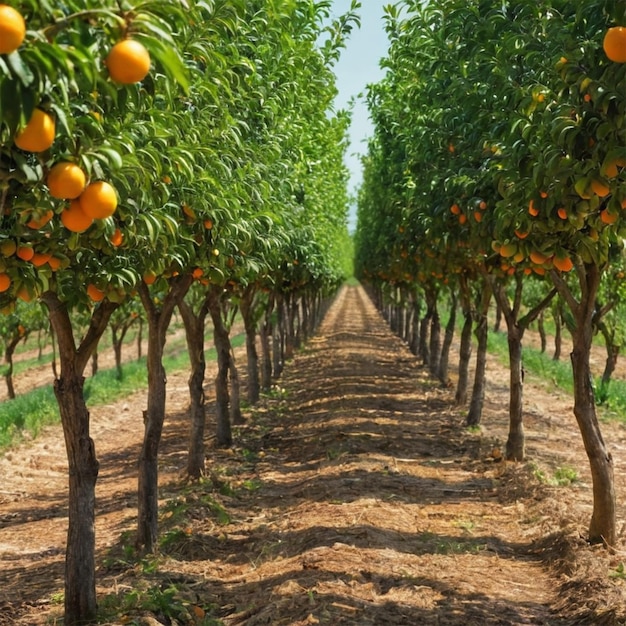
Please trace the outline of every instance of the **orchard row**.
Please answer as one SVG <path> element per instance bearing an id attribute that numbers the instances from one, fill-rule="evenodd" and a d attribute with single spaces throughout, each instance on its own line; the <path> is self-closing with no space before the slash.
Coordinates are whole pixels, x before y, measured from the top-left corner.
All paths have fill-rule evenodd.
<path id="1" fill-rule="evenodd" d="M 356 241 L 357 273 L 369 285 L 382 307 L 402 311 L 400 329 L 427 356 L 434 374 L 447 378 L 447 356 L 439 351 L 438 306 L 446 299 L 455 314 L 458 302 L 464 316 L 457 402 L 465 404 L 472 329 L 477 335 L 476 375 L 467 413 L 468 425 L 480 424 L 484 391 L 484 355 L 487 343 L 487 312 L 494 297 L 507 323 L 511 375 L 510 430 L 505 453 L 509 460 L 524 460 L 522 340 L 526 328 L 555 300 L 573 337 L 574 410 L 592 469 L 594 506 L 588 535 L 591 542 L 616 542 L 616 508 L 611 457 L 599 430 L 588 358 L 594 334 L 602 329 L 609 347 L 619 349 L 624 332 L 624 238 L 626 234 L 626 6 L 617 0 L 490 2 L 446 0 L 419 7 L 410 1 L 387 8 L 387 28 L 391 41 L 384 80 L 368 89 L 368 101 L 376 129 L 365 162 L 364 183 L 360 192 Z M 429 353 L 427 340 L 430 330 L 434 338 Z"/>

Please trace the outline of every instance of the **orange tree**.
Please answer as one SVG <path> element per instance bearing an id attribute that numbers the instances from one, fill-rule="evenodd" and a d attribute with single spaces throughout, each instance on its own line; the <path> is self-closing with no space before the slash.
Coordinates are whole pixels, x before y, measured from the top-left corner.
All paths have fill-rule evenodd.
<path id="1" fill-rule="evenodd" d="M 184 79 L 172 29 L 185 17 L 179 2 L 168 2 L 121 9 L 117 3 L 67 2 L 60 9 L 27 0 L 13 3 L 28 25 L 28 34 L 17 50 L 5 50 L 0 62 L 0 84 L 2 107 L 0 114 L 0 169 L 2 177 L 2 253 L 9 284 L 2 294 L 3 303 L 39 296 L 46 306 L 58 341 L 61 370 L 55 383 L 69 460 L 69 524 L 66 560 L 65 615 L 66 624 L 85 623 L 95 618 L 94 495 L 98 466 L 94 445 L 89 434 L 89 416 L 83 396 L 83 371 L 114 309 L 138 278 L 132 259 L 121 244 L 134 231 L 147 240 L 154 222 L 139 215 L 145 196 L 154 186 L 146 172 L 149 163 L 138 164 L 144 173 L 132 195 L 125 193 L 123 169 L 132 158 L 138 135 L 128 124 L 118 133 L 111 134 L 114 118 L 123 119 L 131 101 L 140 99 L 143 88 L 133 84 L 144 78 L 147 48 L 159 77 L 164 72 L 178 80 Z M 116 59 L 108 56 L 113 45 L 122 38 L 143 42 L 129 58 Z M 78 338 L 69 312 L 77 308 L 91 311 L 89 324 L 84 334 Z M 140 74 L 118 75 L 119 67 L 144 66 Z M 146 90 L 155 90 L 158 79 L 145 78 Z M 130 226 L 123 235 L 118 228 Z"/>

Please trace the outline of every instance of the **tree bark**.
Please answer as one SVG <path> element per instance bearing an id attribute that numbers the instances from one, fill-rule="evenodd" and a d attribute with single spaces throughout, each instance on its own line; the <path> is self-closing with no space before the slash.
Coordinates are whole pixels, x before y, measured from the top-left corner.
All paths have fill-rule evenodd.
<path id="1" fill-rule="evenodd" d="M 429 370 L 432 376 L 437 377 L 439 370 L 439 361 L 441 354 L 441 326 L 439 313 L 437 303 L 437 295 L 436 291 L 433 296 L 431 321 L 430 332 L 429 355 Z"/>
<path id="2" fill-rule="evenodd" d="M 246 336 L 247 376 L 247 397 L 249 404 L 253 405 L 257 403 L 260 397 L 259 360 L 256 344 L 257 328 L 257 312 L 255 309 L 255 295 L 256 291 L 254 287 L 250 286 L 245 289 L 240 300 L 240 309 L 243 319 Z"/>
<path id="3" fill-rule="evenodd" d="M 229 338 L 230 351 L 229 370 L 230 392 L 230 411 L 231 423 L 234 425 L 241 425 L 245 423 L 241 409 L 241 403 L 240 399 L 241 395 L 241 391 L 240 380 L 233 349 Z"/>
<path id="4" fill-rule="evenodd" d="M 147 285 L 142 281 L 138 284 L 138 291 L 147 316 L 148 328 L 148 346 L 147 357 L 148 379 L 147 408 L 143 413 L 144 429 L 144 437 L 138 464 L 138 527 L 136 544 L 139 551 L 152 552 L 157 548 L 158 532 L 158 453 L 165 415 L 166 393 L 166 374 L 163 364 L 163 355 L 168 327 L 174 310 L 186 293 L 192 281 L 191 274 L 184 274 L 171 279 L 169 288 L 159 308 L 154 302 Z"/>
<path id="5" fill-rule="evenodd" d="M 443 385 L 447 385 L 449 381 L 449 355 L 454 336 L 456 325 L 456 320 L 458 299 L 456 289 L 450 288 L 450 312 L 448 320 L 446 324 L 444 339 L 442 346 L 437 377 Z"/>
<path id="6" fill-rule="evenodd" d="M 545 353 L 547 348 L 547 340 L 544 321 L 544 317 L 543 313 L 539 315 L 537 322 L 538 322 L 538 331 L 540 336 L 541 346 L 541 354 Z"/>
<path id="7" fill-rule="evenodd" d="M 15 399 L 16 396 L 14 386 L 13 374 L 14 368 L 13 357 L 17 346 L 21 340 L 25 338 L 26 335 L 15 334 L 6 346 L 5 355 L 5 362 L 7 365 L 5 376 L 5 380 L 7 388 L 7 394 L 9 399 Z"/>
<path id="8" fill-rule="evenodd" d="M 466 277 L 461 277 L 460 286 L 460 292 L 461 306 L 464 318 L 464 323 L 460 338 L 459 355 L 458 376 L 457 387 L 455 395 L 455 406 L 461 406 L 466 404 L 469 381 L 469 364 L 472 352 L 472 331 L 474 318 L 468 284 Z"/>
<path id="9" fill-rule="evenodd" d="M 562 348 L 562 302 L 559 301 L 555 307 L 554 310 L 555 336 L 554 341 L 555 348 L 553 356 L 553 360 L 557 361 L 560 360 Z"/>
<path id="10" fill-rule="evenodd" d="M 594 543 L 603 543 L 614 547 L 617 538 L 616 525 L 616 501 L 614 481 L 614 469 L 612 457 L 603 440 L 596 412 L 590 364 L 590 356 L 596 312 L 595 304 L 601 277 L 601 269 L 595 264 L 577 264 L 576 269 L 581 295 L 578 302 L 561 276 L 553 270 L 550 275 L 556 287 L 572 312 L 571 329 L 573 344 L 573 350 L 571 354 L 574 388 L 574 412 L 581 434 L 590 465 L 593 490 L 593 509 L 589 527 L 589 542 Z"/>
<path id="11" fill-rule="evenodd" d="M 206 297 L 196 313 L 188 302 L 181 300 L 178 305 L 185 329 L 187 348 L 190 361 L 190 375 L 188 381 L 190 400 L 190 432 L 187 463 L 187 474 L 190 479 L 197 480 L 204 474 L 205 466 L 205 455 L 204 436 L 206 421 L 204 383 L 206 367 L 205 348 L 205 324 L 208 311 L 208 305 Z"/>
<path id="12" fill-rule="evenodd" d="M 480 296 L 479 304 L 477 308 L 477 323 L 475 332 L 477 339 L 476 361 L 474 381 L 469 410 L 466 419 L 466 426 L 475 426 L 479 425 L 481 421 L 484 402 L 485 386 L 486 381 L 485 376 L 487 356 L 488 326 L 488 319 L 487 315 L 491 298 L 491 289 L 485 281 L 484 287 Z"/>
<path id="13" fill-rule="evenodd" d="M 222 317 L 221 299 L 223 291 L 218 285 L 210 288 L 208 305 L 214 328 L 214 343 L 217 354 L 218 370 L 215 380 L 216 402 L 217 439 L 216 444 L 220 447 L 229 447 L 232 443 L 232 433 L 230 417 L 230 397 L 228 381 L 230 362 L 230 343 L 227 329 Z"/>
<path id="14" fill-rule="evenodd" d="M 94 310 L 89 327 L 80 345 L 76 347 L 69 310 L 54 292 L 44 292 L 41 297 L 48 310 L 50 321 L 57 339 L 60 359 L 60 376 L 54 381 L 54 391 L 58 402 L 68 459 L 69 491 L 68 528 L 65 565 L 64 624 L 71 626 L 95 622 L 97 609 L 96 596 L 95 552 L 95 489 L 99 468 L 94 443 L 90 436 L 90 418 L 85 401 L 83 389 L 85 368 L 117 305 L 105 300 Z"/>

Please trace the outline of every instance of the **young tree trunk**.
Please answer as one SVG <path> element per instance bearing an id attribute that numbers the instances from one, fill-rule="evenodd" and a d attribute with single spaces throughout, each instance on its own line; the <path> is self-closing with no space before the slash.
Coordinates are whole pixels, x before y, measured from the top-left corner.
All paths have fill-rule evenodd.
<path id="1" fill-rule="evenodd" d="M 240 301 L 240 309 L 243 319 L 246 336 L 247 374 L 247 397 L 249 404 L 253 405 L 258 402 L 260 395 L 259 364 L 259 359 L 256 346 L 257 326 L 257 320 L 255 308 L 255 287 L 249 286 L 244 291 Z"/>
<path id="2" fill-rule="evenodd" d="M 143 354 L 142 350 L 143 346 L 143 332 L 144 322 L 143 318 L 139 318 L 139 325 L 137 335 L 137 360 L 141 360 Z"/>
<path id="3" fill-rule="evenodd" d="M 426 313 L 420 322 L 419 343 L 419 356 L 423 364 L 428 364 L 430 359 L 429 348 L 429 335 L 431 323 L 432 310 L 428 306 Z"/>
<path id="4" fill-rule="evenodd" d="M 68 532 L 67 537 L 65 569 L 64 624 L 72 626 L 95 622 L 97 609 L 96 596 L 95 552 L 95 489 L 99 468 L 94 443 L 90 436 L 90 417 L 85 402 L 83 390 L 85 368 L 117 305 L 105 300 L 94 310 L 88 330 L 78 348 L 75 343 L 69 311 L 53 292 L 43 292 L 41 299 L 48 309 L 50 322 L 57 337 L 61 369 L 60 376 L 55 379 L 54 390 L 59 407 L 68 460 L 69 482 Z"/>
<path id="5" fill-rule="evenodd" d="M 138 291 L 147 316 L 148 326 L 148 347 L 147 358 L 148 380 L 147 407 L 143 414 L 144 428 L 144 436 L 138 464 L 138 525 L 136 545 L 139 550 L 152 553 L 157 547 L 158 533 L 158 453 L 165 415 L 166 393 L 166 374 L 163 364 L 163 356 L 167 330 L 174 310 L 186 293 L 192 281 L 190 273 L 171 279 L 169 288 L 159 308 L 155 305 L 147 285 L 141 280 L 138 286 Z"/>
<path id="6" fill-rule="evenodd" d="M 589 541 L 593 543 L 604 543 L 613 547 L 617 541 L 616 518 L 616 503 L 613 459 L 603 440 L 596 412 L 594 392 L 590 364 L 590 358 L 596 311 L 596 299 L 601 277 L 601 269 L 595 264 L 584 264 L 576 267 L 581 293 L 580 301 L 576 300 L 563 278 L 554 269 L 550 274 L 555 285 L 571 310 L 573 320 L 571 326 L 573 349 L 571 356 L 574 386 L 574 412 L 581 434 L 590 465 L 593 490 L 593 509 L 589 529 Z"/>
<path id="7" fill-rule="evenodd" d="M 231 346 L 230 352 L 229 369 L 230 393 L 230 411 L 231 423 L 234 425 L 241 425 L 245 423 L 241 409 L 241 403 L 240 399 L 241 395 L 240 390 L 240 380 L 233 349 L 229 338 L 229 343 Z"/>
<path id="8" fill-rule="evenodd" d="M 421 304 L 419 299 L 415 293 L 412 299 L 412 307 L 413 311 L 412 316 L 411 340 L 409 346 L 410 351 L 416 356 L 419 354 L 420 332 L 420 316 Z"/>
<path id="9" fill-rule="evenodd" d="M 7 389 L 7 394 L 9 399 L 15 399 L 16 396 L 14 386 L 13 374 L 14 368 L 13 357 L 17 346 L 24 336 L 19 334 L 11 338 L 10 342 L 7 344 L 5 352 L 5 362 L 7 366 L 5 378 Z"/>
<path id="10" fill-rule="evenodd" d="M 429 370 L 432 376 L 437 377 L 439 370 L 439 361 L 441 354 L 441 326 L 437 303 L 437 294 L 435 294 L 433 300 L 430 332 L 429 355 Z"/>
<path id="11" fill-rule="evenodd" d="M 456 325 L 456 321 L 458 298 L 456 290 L 453 288 L 450 289 L 450 313 L 449 318 L 446 324 L 444 339 L 442 346 L 437 377 L 443 385 L 447 385 L 449 381 L 449 355 L 454 336 Z"/>
<path id="12" fill-rule="evenodd" d="M 499 332 L 501 327 L 502 317 L 502 309 L 499 303 L 499 302 L 496 301 L 496 305 L 495 320 L 493 329 L 495 333 Z"/>
<path id="13" fill-rule="evenodd" d="M 114 356 L 116 372 L 116 376 L 117 380 L 122 380 L 123 376 L 122 359 L 122 348 L 123 336 L 119 338 L 116 328 L 112 327 L 112 347 L 114 352 Z"/>
<path id="14" fill-rule="evenodd" d="M 229 447 L 232 443 L 232 432 L 230 418 L 230 396 L 228 382 L 230 363 L 230 352 L 231 348 L 227 328 L 223 321 L 221 304 L 222 290 L 219 286 L 210 287 L 208 305 L 214 328 L 214 343 L 217 354 L 218 370 L 215 380 L 216 399 L 217 443 L 218 447 Z"/>
<path id="15" fill-rule="evenodd" d="M 488 326 L 488 319 L 487 315 L 491 298 L 491 290 L 486 281 L 480 297 L 479 305 L 477 308 L 477 320 L 476 331 L 477 343 L 475 373 L 471 400 L 469 410 L 466 419 L 466 426 L 475 426 L 479 425 L 481 421 L 484 402 L 485 385 L 486 381 L 485 376 L 487 356 Z"/>
<path id="16" fill-rule="evenodd" d="M 97 349 L 93 352 L 91 362 L 92 365 L 91 370 L 91 375 L 92 377 L 97 375 L 98 371 L 98 351 Z"/>
<path id="17" fill-rule="evenodd" d="M 560 359 L 562 348 L 562 303 L 558 302 L 554 310 L 555 310 L 554 314 L 555 332 L 554 342 L 555 348 L 553 356 L 553 360 L 558 361 Z"/>
<path id="18" fill-rule="evenodd" d="M 190 479 L 197 480 L 204 475 L 205 463 L 205 454 L 204 437 L 206 421 L 204 383 L 206 367 L 205 348 L 205 324 L 208 311 L 208 305 L 206 297 L 196 313 L 190 304 L 183 299 L 178 304 L 185 329 L 186 340 L 190 363 L 190 375 L 188 381 L 190 400 L 190 433 L 187 463 L 187 474 Z"/>
<path id="19" fill-rule="evenodd" d="M 261 387 L 265 392 L 270 391 L 272 379 L 272 353 L 270 344 L 272 332 L 272 318 L 274 303 L 274 298 L 271 296 L 266 307 L 263 320 L 260 331 L 260 338 L 262 355 L 261 362 Z"/>
<path id="20" fill-rule="evenodd" d="M 462 406 L 466 404 L 469 381 L 469 364 L 472 353 L 472 331 L 474 319 L 474 315 L 472 309 L 469 288 L 466 277 L 461 277 L 460 284 L 460 292 L 461 306 L 464 318 L 464 322 L 460 339 L 459 353 L 458 376 L 457 386 L 455 396 L 455 406 Z"/>
<path id="21" fill-rule="evenodd" d="M 547 340 L 544 321 L 544 316 L 542 312 L 538 318 L 537 323 L 538 321 L 538 331 L 540 336 L 541 346 L 541 354 L 545 353 L 547 348 Z"/>

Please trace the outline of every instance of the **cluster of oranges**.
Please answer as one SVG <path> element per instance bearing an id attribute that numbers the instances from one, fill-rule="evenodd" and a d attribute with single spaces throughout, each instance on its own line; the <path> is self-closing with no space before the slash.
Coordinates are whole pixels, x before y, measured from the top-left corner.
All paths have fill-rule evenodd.
<path id="1" fill-rule="evenodd" d="M 105 219 L 113 214 L 117 207 L 117 194 L 112 185 L 105 181 L 94 181 L 87 185 L 87 176 L 80 166 L 70 161 L 60 161 L 50 169 L 46 181 L 51 196 L 58 199 L 69 201 L 69 205 L 61 212 L 60 220 L 68 230 L 78 233 L 83 232 L 97 219 Z M 104 62 L 110 77 L 115 83 L 132 84 L 143 80 L 149 72 L 151 60 L 148 50 L 139 42 L 129 37 L 113 45 Z M 35 107 L 27 124 L 15 134 L 14 142 L 17 147 L 27 152 L 39 153 L 48 150 L 54 143 L 56 132 L 55 118 L 48 112 Z M 21 46 L 27 33 L 24 17 L 15 9 L 7 4 L 0 4 L 0 54 L 11 54 Z M 52 265 L 56 259 L 52 256 L 34 252 L 31 246 L 26 245 L 15 245 L 15 251 L 3 250 L 4 257 L 14 253 L 20 258 L 41 265 L 40 257 Z M 47 211 L 42 215 L 37 215 L 28 221 L 27 226 L 34 229 L 43 228 L 53 217 L 53 211 Z M 11 278 L 5 272 L 0 272 L 0 293 L 11 287 Z M 110 240 L 113 246 L 120 246 L 124 237 L 117 228 Z M 99 294 L 90 294 L 95 301 Z"/>

